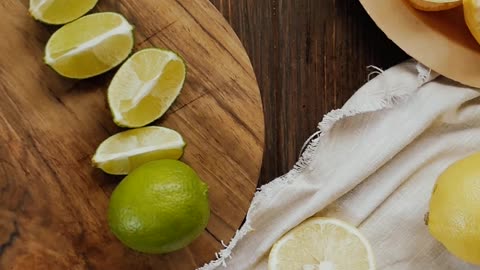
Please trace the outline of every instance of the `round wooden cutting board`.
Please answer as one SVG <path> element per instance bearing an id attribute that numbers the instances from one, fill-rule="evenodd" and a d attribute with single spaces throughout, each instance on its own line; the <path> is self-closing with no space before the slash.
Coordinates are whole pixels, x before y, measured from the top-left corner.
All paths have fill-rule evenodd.
<path id="1" fill-rule="evenodd" d="M 95 11 L 112 11 L 121 13 L 135 26 L 136 50 L 149 47 L 169 48 L 181 54 L 188 64 L 188 74 L 185 88 L 169 112 L 155 124 L 173 128 L 183 135 L 188 145 L 183 160 L 194 168 L 208 185 L 212 212 L 209 224 L 205 232 L 187 248 L 167 255 L 148 255 L 135 252 L 123 246 L 110 232 L 106 220 L 109 196 L 122 177 L 109 176 L 91 167 L 90 160 L 97 146 L 106 138 L 122 130 L 113 123 L 106 101 L 106 90 L 114 71 L 89 80 L 77 81 L 62 78 L 43 63 L 43 49 L 50 35 L 57 28 L 39 23 L 28 15 L 28 0 L 2 0 L 0 4 L 0 21 L 2 38 L 0 45 L 0 269 L 99 269 L 103 270 L 114 269 L 193 269 L 211 260 L 222 246 L 220 240 L 228 242 L 242 222 L 254 193 L 263 155 L 264 134 L 263 115 L 259 91 L 250 62 L 240 42 L 225 20 L 208 0 L 100 0 Z"/>

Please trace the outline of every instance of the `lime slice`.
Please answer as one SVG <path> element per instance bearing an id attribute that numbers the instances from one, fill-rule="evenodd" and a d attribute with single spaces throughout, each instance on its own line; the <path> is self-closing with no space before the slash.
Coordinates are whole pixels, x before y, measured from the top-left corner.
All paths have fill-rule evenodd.
<path id="1" fill-rule="evenodd" d="M 79 19 L 62 27 L 53 34 L 46 45 L 44 61 L 60 74 L 66 77 L 81 79 L 95 76 L 105 72 L 111 69 L 119 64 L 128 57 L 134 45 L 133 38 L 133 26 L 129 24 L 123 16 L 116 13 L 107 12 L 103 13 L 98 13 L 86 16 Z"/>
<path id="2" fill-rule="evenodd" d="M 270 252 L 268 266 L 269 270 L 332 270 L 339 269 L 374 270 L 375 268 L 373 253 L 368 242 L 356 228 L 344 222 L 335 219 L 325 218 L 312 218 L 303 223 L 285 235 L 275 244 Z"/>
<path id="3" fill-rule="evenodd" d="M 143 164 L 153 160 L 166 159 L 177 159 L 182 156 L 185 143 L 181 135 L 175 131 L 167 128 L 151 126 L 153 127 L 147 127 L 125 131 L 112 136 L 101 143 L 92 159 L 93 164 L 107 173 L 117 175 L 124 175 Z"/>
<path id="4" fill-rule="evenodd" d="M 116 124 L 120 126 L 131 127 L 141 127 L 161 117 L 171 105 L 179 94 L 183 86 L 186 75 L 186 67 L 184 61 L 175 53 L 171 51 L 151 48 L 143 50 L 136 53 L 123 64 L 114 77 L 108 89 L 108 101 Z"/>
<path id="5" fill-rule="evenodd" d="M 32 16 L 36 19 L 40 21 L 48 24 L 52 24 L 56 25 L 63 24 L 70 22 L 79 18 L 85 14 L 92 9 L 96 4 L 98 0 L 30 0 L 29 9 Z"/>

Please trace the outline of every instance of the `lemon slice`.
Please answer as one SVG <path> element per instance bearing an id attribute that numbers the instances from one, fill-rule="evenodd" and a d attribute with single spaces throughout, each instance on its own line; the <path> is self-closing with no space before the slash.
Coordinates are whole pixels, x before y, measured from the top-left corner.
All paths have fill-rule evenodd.
<path id="1" fill-rule="evenodd" d="M 99 168 L 107 173 L 117 175 L 123 175 L 127 174 L 134 169 L 150 161 L 164 159 L 177 159 L 182 156 L 185 143 L 181 135 L 177 131 L 162 127 L 151 126 L 127 131 L 119 133 L 108 138 L 100 144 L 92 160 L 94 166 Z"/>
<path id="2" fill-rule="evenodd" d="M 273 247 L 269 255 L 268 270 L 338 270 L 342 269 L 355 270 L 375 270 L 374 255 L 368 242 L 355 227 L 335 219 L 325 218 L 312 218 L 299 225 L 281 238 Z"/>
<path id="3" fill-rule="evenodd" d="M 105 72 L 111 69 L 119 64 L 128 57 L 133 47 L 133 28 L 123 16 L 119 14 L 110 12 L 98 13 L 83 17 L 58 29 L 51 37 L 46 45 L 44 61 L 60 74 L 66 77 L 81 79 L 95 76 Z"/>
<path id="4" fill-rule="evenodd" d="M 175 53 L 171 51 L 152 48 L 140 51 L 136 53 L 123 64 L 114 77 L 108 89 L 108 102 L 114 118 L 114 122 L 119 126 L 132 127 L 141 127 L 157 119 L 163 115 L 171 105 L 179 94 L 183 86 L 186 75 L 186 67 L 184 61 Z"/>
<path id="5" fill-rule="evenodd" d="M 425 11 L 438 11 L 451 9 L 461 5 L 462 4 L 462 0 L 409 0 L 414 8 Z"/>
<path id="6" fill-rule="evenodd" d="M 85 14 L 92 9 L 96 4 L 98 0 L 30 0 L 29 9 L 30 12 L 33 17 L 38 20 L 48 24 L 55 24 L 53 25 L 63 24 L 67 23 L 79 18 Z"/>

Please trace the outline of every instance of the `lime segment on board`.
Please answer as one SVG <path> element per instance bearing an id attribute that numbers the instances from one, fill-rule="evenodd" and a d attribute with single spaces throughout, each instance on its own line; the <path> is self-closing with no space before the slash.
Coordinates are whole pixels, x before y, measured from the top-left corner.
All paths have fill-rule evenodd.
<path id="1" fill-rule="evenodd" d="M 92 159 L 93 164 L 107 173 L 117 175 L 123 175 L 128 173 L 141 165 L 150 161 L 162 159 L 179 159 L 183 154 L 183 150 L 185 146 L 185 142 L 180 134 L 174 130 L 162 127 L 153 126 L 129 130 L 119 133 L 108 138 L 101 143 Z"/>
<path id="2" fill-rule="evenodd" d="M 127 58 L 133 48 L 134 43 L 133 38 L 133 28 L 123 16 L 119 14 L 110 12 L 91 14 L 81 18 L 71 23 L 65 25 L 56 31 L 47 42 L 44 59 L 47 64 L 60 74 L 66 77 L 80 79 L 92 77 L 108 71 L 118 65 Z"/>
<path id="3" fill-rule="evenodd" d="M 152 48 L 143 50 L 136 53 L 123 64 L 113 79 L 108 89 L 108 101 L 116 124 L 120 126 L 129 127 L 141 127 L 159 118 L 167 111 L 179 94 L 183 86 L 186 75 L 186 67 L 184 61 L 176 53 L 166 50 Z"/>

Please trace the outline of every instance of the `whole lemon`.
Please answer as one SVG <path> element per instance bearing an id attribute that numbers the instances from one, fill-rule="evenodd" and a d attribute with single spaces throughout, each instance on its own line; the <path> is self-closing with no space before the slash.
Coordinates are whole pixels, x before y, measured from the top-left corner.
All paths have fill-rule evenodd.
<path id="1" fill-rule="evenodd" d="M 452 254 L 465 261 L 474 264 L 480 265 L 480 152 L 457 162 L 452 165 L 440 175 L 434 188 L 430 203 L 430 211 L 428 217 L 428 226 L 430 233 L 448 249 Z"/>
<path id="2" fill-rule="evenodd" d="M 147 163 L 132 171 L 117 187 L 112 194 L 108 210 L 108 221 L 112 232 L 124 245 L 141 252 L 159 254 L 175 251 L 188 245 L 203 232 L 208 222 L 210 212 L 207 193 L 208 187 L 189 166 L 177 160 L 160 160 Z"/>

